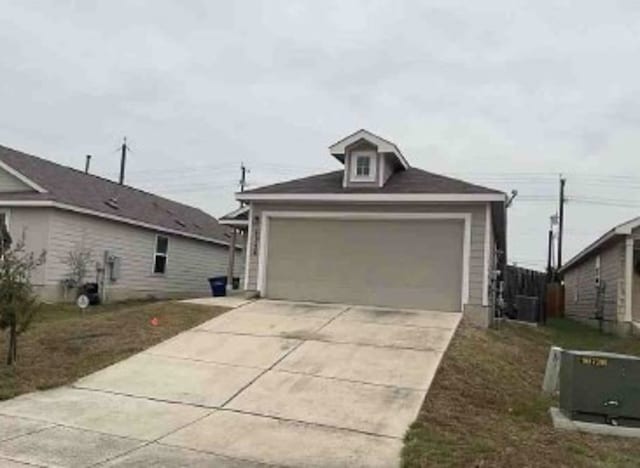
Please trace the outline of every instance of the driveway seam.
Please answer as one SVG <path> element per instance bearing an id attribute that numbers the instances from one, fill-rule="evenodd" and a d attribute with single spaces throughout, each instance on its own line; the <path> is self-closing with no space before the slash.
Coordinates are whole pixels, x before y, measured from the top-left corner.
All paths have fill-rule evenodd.
<path id="1" fill-rule="evenodd" d="M 236 392 L 220 406 L 224 408 L 239 395 L 245 390 L 255 383 L 257 380 L 271 370 L 288 356 L 300 347 L 306 340 L 303 338 L 298 338 L 299 342 L 274 362 L 271 366 L 260 373 L 253 379 L 248 383 Z M 347 306 L 345 309 L 340 312 L 330 319 L 320 327 L 312 331 L 312 333 L 316 333 L 329 324 L 338 317 L 351 308 Z"/>
<path id="2" fill-rule="evenodd" d="M 146 400 L 161 403 L 194 407 L 209 410 L 215 410 L 221 408 L 218 406 L 214 406 L 168 399 L 138 395 L 125 392 L 121 392 L 105 389 L 99 389 L 88 387 L 74 386 L 75 389 L 97 393 L 102 393 L 106 394 L 126 397 L 141 400 Z"/>
<path id="3" fill-rule="evenodd" d="M 455 327 L 447 326 L 435 326 L 427 325 L 405 324 L 377 322 L 373 320 L 367 320 L 346 318 L 345 317 L 344 322 L 349 322 L 372 324 L 380 326 L 390 326 L 415 329 L 413 328 L 425 329 L 450 330 Z"/>
<path id="4" fill-rule="evenodd" d="M 336 430 L 376 437 L 395 440 L 403 440 L 403 436 L 395 436 L 346 427 L 342 426 L 335 426 L 327 424 L 296 419 L 272 415 L 268 415 L 260 413 L 232 408 L 220 408 L 220 411 L 224 411 L 247 415 L 271 419 L 280 421 L 289 422 L 305 425 L 319 427 L 332 430 Z"/>
<path id="5" fill-rule="evenodd" d="M 36 434 L 45 430 L 55 427 L 56 425 L 55 423 L 45 422 L 45 426 L 37 429 L 16 435 L 8 437 L 9 438 L 0 439 L 0 449 L 2 444 L 6 442 L 15 440 L 21 437 Z M 21 419 L 20 417 L 16 417 L 16 419 Z M 35 421 L 42 422 L 44 421 L 36 420 Z M 0 458 L 2 455 L 0 453 Z"/>
<path id="6" fill-rule="evenodd" d="M 287 374 L 298 375 L 322 379 L 342 382 L 353 383 L 384 388 L 393 389 L 407 390 L 420 392 L 424 392 L 428 389 L 425 388 L 411 387 L 388 384 L 377 383 L 359 380 L 338 377 L 307 373 L 306 372 L 294 371 L 280 368 L 278 369 L 273 369 L 274 372 L 286 373 Z"/>
<path id="7" fill-rule="evenodd" d="M 217 452 L 199 449 L 178 445 L 158 441 L 154 443 L 160 446 L 172 448 L 176 448 L 193 452 L 201 454 L 213 455 L 231 460 L 238 460 L 236 461 L 255 463 L 268 467 L 279 468 L 289 467 L 293 467 L 293 465 L 289 465 L 275 464 L 267 462 L 262 461 L 257 459 L 247 458 L 243 458 L 235 457 Z"/>
<path id="8" fill-rule="evenodd" d="M 165 434 L 150 441 L 143 441 L 146 442 L 132 449 L 126 451 L 114 456 L 104 459 L 92 464 L 88 465 L 88 467 L 100 466 L 130 454 L 136 451 L 158 442 L 161 438 L 167 437 L 191 425 L 196 423 L 205 418 L 211 415 L 215 411 L 211 411 L 206 414 L 202 416 L 171 431 Z M 141 439 L 130 438 L 133 440 L 139 440 Z"/>
<path id="9" fill-rule="evenodd" d="M 264 369 L 264 367 L 235 364 L 227 363 L 219 361 L 206 360 L 202 359 L 191 358 L 160 353 L 150 352 L 143 352 L 140 354 L 145 354 L 151 356 L 163 357 L 186 361 L 201 363 L 206 364 L 212 364 L 225 366 L 248 369 Z"/>
<path id="10" fill-rule="evenodd" d="M 306 334 L 317 333 L 330 324 L 335 318 L 318 328 L 312 331 L 301 331 L 299 337 L 295 338 L 291 335 L 297 332 L 290 332 L 286 335 L 266 334 L 256 334 L 224 331 L 202 330 L 193 330 L 199 333 L 220 334 L 244 336 L 265 337 L 287 339 L 301 341 L 316 341 L 325 343 L 346 344 L 368 346 L 380 348 L 386 348 L 433 352 L 443 352 L 447 350 L 430 347 L 420 348 L 398 345 L 384 345 L 372 343 L 334 340 L 322 339 L 316 336 L 308 339 L 302 338 Z M 453 330 L 453 328 L 448 328 L 444 330 Z M 423 327 L 424 329 L 428 329 L 428 327 Z"/>
<path id="11" fill-rule="evenodd" d="M 22 464 L 26 466 L 31 466 L 41 468 L 46 468 L 50 466 L 51 465 L 43 465 L 30 462 L 28 462 L 15 458 L 5 456 L 0 454 L 0 460 L 7 460 L 15 463 Z"/>

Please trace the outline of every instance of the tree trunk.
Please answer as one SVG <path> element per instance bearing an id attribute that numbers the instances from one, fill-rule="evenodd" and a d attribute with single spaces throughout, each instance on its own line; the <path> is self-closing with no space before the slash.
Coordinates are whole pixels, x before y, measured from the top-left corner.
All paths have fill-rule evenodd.
<path id="1" fill-rule="evenodd" d="M 7 359 L 7 365 L 15 365 L 17 361 L 17 335 L 16 324 L 12 324 L 9 329 L 9 345 Z"/>

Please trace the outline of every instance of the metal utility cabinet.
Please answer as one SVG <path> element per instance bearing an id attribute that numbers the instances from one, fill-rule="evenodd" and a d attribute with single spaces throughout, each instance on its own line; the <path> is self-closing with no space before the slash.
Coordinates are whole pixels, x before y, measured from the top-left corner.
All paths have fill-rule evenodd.
<path id="1" fill-rule="evenodd" d="M 640 358 L 632 356 L 611 353 L 583 351 L 566 351 L 562 352 L 560 375 L 560 408 L 569 418 L 577 420 L 627 426 L 640 427 Z"/>

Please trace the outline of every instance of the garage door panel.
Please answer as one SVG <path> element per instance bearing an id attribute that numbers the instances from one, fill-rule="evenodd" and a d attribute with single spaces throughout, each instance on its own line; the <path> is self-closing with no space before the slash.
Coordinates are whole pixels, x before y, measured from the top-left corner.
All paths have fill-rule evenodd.
<path id="1" fill-rule="evenodd" d="M 275 298 L 353 303 L 386 306 L 428 308 L 443 310 L 459 310 L 461 299 L 462 251 L 464 226 L 462 220 L 340 220 L 314 219 L 277 219 L 270 220 L 266 275 L 266 296 Z"/>

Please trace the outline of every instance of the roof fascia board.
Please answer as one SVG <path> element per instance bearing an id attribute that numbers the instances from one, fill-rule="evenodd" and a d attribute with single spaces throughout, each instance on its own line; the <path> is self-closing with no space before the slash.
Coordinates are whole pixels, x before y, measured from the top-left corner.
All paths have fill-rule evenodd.
<path id="1" fill-rule="evenodd" d="M 222 216 L 221 219 L 225 219 L 229 220 L 246 213 L 250 210 L 248 206 L 243 206 L 229 213 Z"/>
<path id="2" fill-rule="evenodd" d="M 208 237 L 176 230 L 160 226 L 134 220 L 124 217 L 105 213 L 72 205 L 65 204 L 49 200 L 12 200 L 4 201 L 0 199 L 0 206 L 5 207 L 43 207 L 54 208 L 102 218 L 152 230 L 171 234 L 184 237 L 229 247 L 231 243 Z"/>
<path id="3" fill-rule="evenodd" d="M 231 226 L 248 226 L 249 222 L 248 220 L 244 220 L 226 219 L 221 219 L 217 221 L 219 222 L 219 224 Z"/>
<path id="4" fill-rule="evenodd" d="M 633 230 L 639 226 L 640 226 L 640 217 L 638 217 L 616 227 L 615 230 L 618 234 L 623 234 L 627 235 L 631 234 Z"/>
<path id="5" fill-rule="evenodd" d="M 8 173 L 39 193 L 47 193 L 47 190 L 42 187 L 31 180 L 27 177 L 4 162 L 0 160 L 0 169 L 4 170 Z"/>
<path id="6" fill-rule="evenodd" d="M 448 194 L 380 194 L 376 193 L 360 194 L 293 194 L 287 193 L 273 194 L 257 193 L 253 194 L 247 193 L 236 193 L 236 199 L 243 201 L 318 201 L 341 202 L 474 202 L 505 201 L 507 195 L 501 194 L 488 194 L 480 193 L 458 194 L 454 193 Z"/>

